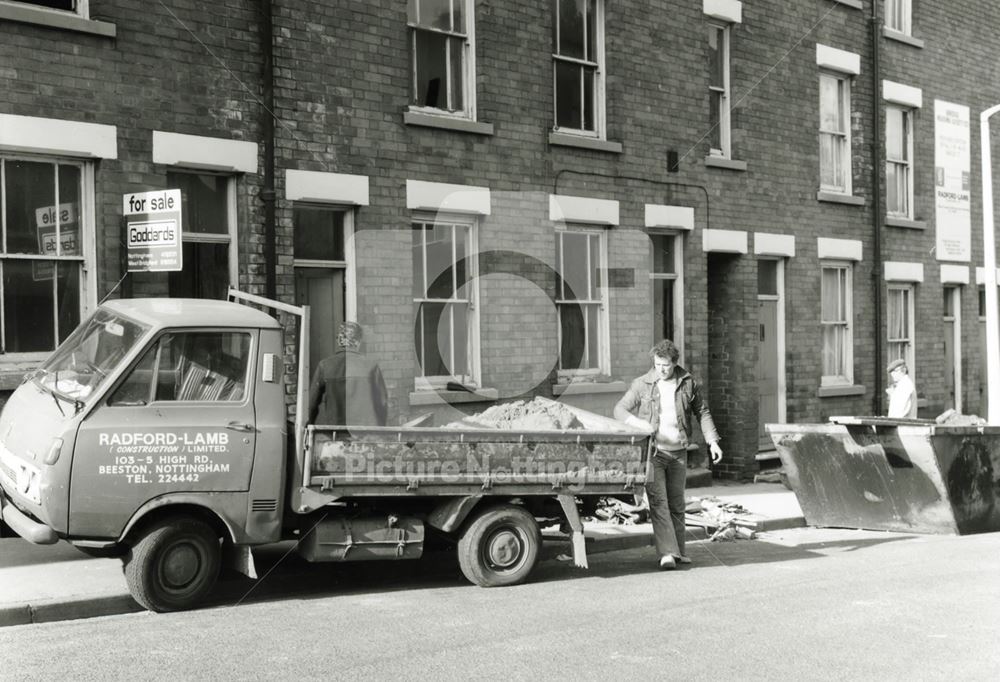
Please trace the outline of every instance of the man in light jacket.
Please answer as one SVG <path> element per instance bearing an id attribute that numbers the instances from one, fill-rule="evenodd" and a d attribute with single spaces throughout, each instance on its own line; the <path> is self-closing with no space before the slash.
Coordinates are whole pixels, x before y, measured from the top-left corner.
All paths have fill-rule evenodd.
<path id="1" fill-rule="evenodd" d="M 717 464 L 723 456 L 718 434 L 707 405 L 701 395 L 700 386 L 690 374 L 676 363 L 680 352 L 671 340 L 662 340 L 649 351 L 654 364 L 650 371 L 634 380 L 628 390 L 613 409 L 615 418 L 637 428 L 654 434 L 654 447 L 651 457 L 651 479 L 645 483 L 660 567 L 666 570 L 675 568 L 678 563 L 691 563 L 685 552 L 685 488 L 687 464 L 687 447 L 691 438 L 692 417 L 697 415 L 704 436 L 709 445 L 712 462 Z"/>

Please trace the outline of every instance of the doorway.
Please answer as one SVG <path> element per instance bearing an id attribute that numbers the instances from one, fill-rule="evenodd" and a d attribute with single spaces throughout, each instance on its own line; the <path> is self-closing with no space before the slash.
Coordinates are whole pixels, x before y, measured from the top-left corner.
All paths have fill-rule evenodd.
<path id="1" fill-rule="evenodd" d="M 961 361 L 961 305 L 960 288 L 956 286 L 944 286 L 943 291 L 943 313 L 944 361 L 943 366 L 945 377 L 946 404 L 944 409 L 953 408 L 958 412 L 962 414 Z"/>
<path id="2" fill-rule="evenodd" d="M 766 423 L 782 423 L 785 419 L 784 313 L 783 291 L 784 287 L 784 261 L 780 259 L 758 259 L 758 295 L 759 349 L 757 363 L 759 432 L 758 451 L 773 451 L 774 446 L 765 428 Z"/>

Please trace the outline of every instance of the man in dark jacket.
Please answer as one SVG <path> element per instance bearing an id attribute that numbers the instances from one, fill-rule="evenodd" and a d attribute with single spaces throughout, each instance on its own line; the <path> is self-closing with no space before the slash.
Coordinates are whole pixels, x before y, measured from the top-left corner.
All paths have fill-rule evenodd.
<path id="1" fill-rule="evenodd" d="M 654 365 L 649 372 L 633 381 L 630 387 L 614 408 L 615 418 L 641 430 L 655 434 L 650 469 L 651 480 L 647 480 L 646 489 L 657 550 L 660 555 L 660 568 L 673 570 L 678 562 L 691 563 L 685 552 L 685 488 L 687 464 L 687 447 L 691 439 L 693 414 L 699 418 L 702 432 L 709 445 L 713 464 L 721 461 L 723 453 L 718 443 L 719 437 L 707 405 L 702 398 L 699 385 L 689 373 L 677 364 L 679 352 L 671 340 L 662 340 L 649 351 Z"/>
<path id="2" fill-rule="evenodd" d="M 363 328 L 354 322 L 345 322 L 339 327 L 338 342 L 340 349 L 335 354 L 321 361 L 316 369 L 310 386 L 308 415 L 309 423 L 323 425 L 385 425 L 387 414 L 387 391 L 380 369 L 359 351 L 363 337 Z"/>

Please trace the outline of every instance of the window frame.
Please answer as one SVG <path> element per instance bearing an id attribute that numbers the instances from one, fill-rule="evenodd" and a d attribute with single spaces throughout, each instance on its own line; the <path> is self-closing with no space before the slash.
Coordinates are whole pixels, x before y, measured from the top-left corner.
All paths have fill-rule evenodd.
<path id="1" fill-rule="evenodd" d="M 594 235 L 598 236 L 598 268 L 603 275 L 602 282 L 595 286 L 598 299 L 561 299 L 559 290 L 555 291 L 553 302 L 556 308 L 557 355 L 556 363 L 557 375 L 559 383 L 570 383 L 576 380 L 595 379 L 602 376 L 610 376 L 611 371 L 610 354 L 610 339 L 608 269 L 608 241 L 606 228 L 572 222 L 558 224 L 555 231 L 556 241 L 556 273 L 564 272 L 564 249 L 560 241 L 567 234 L 577 234 Z M 562 369 L 562 329 L 561 306 L 570 305 L 578 305 L 582 302 L 597 306 L 597 340 L 599 344 L 597 351 L 598 366 L 593 368 L 579 369 Z"/>
<path id="2" fill-rule="evenodd" d="M 885 0 L 883 8 L 884 18 L 884 27 L 892 31 L 908 36 L 912 35 L 912 7 L 911 0 Z M 898 18 L 899 20 L 898 26 L 892 21 Z"/>
<path id="3" fill-rule="evenodd" d="M 49 7 L 26 0 L 0 0 L 0 4 L 23 5 L 29 6 L 40 11 L 51 12 L 64 15 L 73 15 L 83 19 L 89 19 L 89 0 L 74 0 L 75 8 L 68 10 Z"/>
<path id="4" fill-rule="evenodd" d="M 257 330 L 239 327 L 178 327 L 162 329 L 150 340 L 113 385 L 109 387 L 102 399 L 104 406 L 114 408 L 138 408 L 145 409 L 153 407 L 223 405 L 228 407 L 248 405 L 254 399 L 254 381 L 259 340 Z M 169 337 L 175 337 L 183 335 L 220 334 L 225 333 L 244 335 L 249 338 L 243 381 L 244 386 L 243 395 L 239 400 L 207 400 L 157 399 L 156 395 L 160 376 L 160 365 L 163 353 L 163 341 Z M 149 386 L 148 399 L 144 404 L 139 405 L 128 402 L 114 402 L 115 397 L 143 362 L 149 352 L 154 352 Z"/>
<path id="5" fill-rule="evenodd" d="M 408 18 L 407 23 L 411 75 L 410 92 L 410 100 L 407 110 L 411 112 L 475 121 L 477 114 L 476 102 L 475 29 L 475 0 L 457 0 L 462 3 L 465 20 L 465 34 L 429 27 L 421 26 Z M 463 105 L 461 109 L 451 109 L 438 107 L 420 105 L 418 94 L 417 43 L 417 34 L 420 30 L 454 38 L 458 37 L 463 38 L 462 60 L 463 64 L 461 72 L 462 80 Z M 453 72 L 451 68 L 446 68 L 449 84 L 446 91 L 446 98 L 450 101 L 453 92 L 450 82 Z M 418 2 L 421 0 L 408 0 Z"/>
<path id="6" fill-rule="evenodd" d="M 561 40 L 559 16 L 560 4 L 559 0 L 553 0 L 552 7 L 556 10 L 549 16 L 553 23 L 552 70 L 553 132 L 563 134 L 606 140 L 606 64 L 605 41 L 605 0 L 595 0 L 595 32 L 594 43 L 595 59 L 589 60 L 561 55 L 558 51 Z M 594 129 L 564 127 L 558 124 L 558 66 L 561 62 L 594 68 L 593 101 Z M 581 127 L 586 117 L 581 109 Z M 586 46 L 586 24 L 584 24 L 584 45 Z M 581 99 L 584 95 L 585 88 L 581 87 Z M 583 19 L 586 21 L 586 11 Z M 581 71 L 581 86 L 583 76 Z"/>
<path id="7" fill-rule="evenodd" d="M 679 361 L 683 366 L 684 360 L 684 339 L 685 335 L 684 312 L 684 233 L 672 230 L 651 228 L 647 230 L 650 237 L 662 237 L 671 238 L 673 242 L 673 259 L 674 273 L 658 273 L 655 268 L 655 261 L 652 251 L 655 246 L 651 239 L 651 248 L 649 270 L 649 275 L 651 287 L 655 287 L 657 281 L 670 280 L 674 282 L 672 295 L 673 317 L 672 323 L 674 332 L 672 340 L 680 352 Z M 652 343 L 654 344 L 660 340 L 654 327 Z M 655 300 L 655 290 L 651 290 L 651 300 Z"/>
<path id="8" fill-rule="evenodd" d="M 914 219 L 913 148 L 913 130 L 914 108 L 901 105 L 886 104 L 886 159 L 885 163 L 886 179 L 887 215 L 908 219 Z M 900 169 L 905 173 L 905 193 L 903 197 L 905 204 L 904 211 L 894 210 L 888 205 L 889 170 L 890 166 L 896 167 L 898 173 Z M 905 159 L 892 159 L 889 155 L 890 122 L 889 111 L 900 111 L 903 128 L 903 147 Z"/>
<path id="9" fill-rule="evenodd" d="M 915 314 L 915 284 L 906 282 L 892 282 L 887 284 L 886 293 L 886 340 L 887 364 L 898 357 L 890 352 L 892 345 L 904 344 L 905 351 L 902 359 L 906 362 L 909 376 L 916 382 L 915 349 L 916 337 Z M 894 303 L 893 292 L 899 292 L 903 294 L 903 302 L 905 306 L 906 322 L 906 336 L 895 338 L 891 337 L 891 329 L 889 324 L 890 310 Z"/>
<path id="10" fill-rule="evenodd" d="M 851 90 L 852 80 L 851 74 L 824 69 L 819 72 L 820 93 L 819 120 L 818 132 L 819 140 L 819 169 L 820 191 L 843 195 L 852 195 L 853 191 L 852 181 L 853 177 L 851 123 Z M 824 78 L 834 79 L 838 84 L 838 104 L 844 128 L 842 131 L 824 130 L 823 126 L 822 89 L 822 83 Z M 840 151 L 841 159 L 842 186 L 826 184 L 823 180 L 823 170 L 822 141 L 824 135 L 840 138 L 837 147 Z"/>
<path id="11" fill-rule="evenodd" d="M 169 166 L 166 172 L 170 174 L 183 174 L 201 176 L 211 176 L 222 177 L 226 179 L 226 211 L 227 229 L 225 233 L 207 233 L 191 232 L 186 229 L 187 223 L 182 223 L 181 248 L 187 243 L 226 244 L 227 250 L 229 287 L 237 286 L 238 280 L 238 230 L 237 175 L 230 173 L 205 170 L 177 165 L 179 166 Z"/>
<path id="12" fill-rule="evenodd" d="M 716 148 L 710 143 L 710 156 L 728 159 L 732 159 L 731 138 L 731 55 L 730 48 L 731 42 L 732 22 L 709 21 L 708 26 L 714 30 L 721 31 L 721 49 L 722 74 L 723 82 L 721 88 L 711 85 L 711 73 L 709 80 L 709 95 L 710 99 L 709 112 L 711 112 L 711 99 L 719 96 L 719 139 L 721 148 Z"/>
<path id="13" fill-rule="evenodd" d="M 79 263 L 78 277 L 79 297 L 79 324 L 97 307 L 96 290 L 96 219 L 95 214 L 96 192 L 94 163 L 89 160 L 62 156 L 22 153 L 8 153 L 0 151 L 0 263 L 11 261 L 51 261 Z M 80 255 L 67 255 L 45 256 L 38 254 L 6 253 L 7 222 L 6 209 L 6 164 L 8 160 L 52 164 L 56 179 L 54 187 L 55 197 L 58 197 L 58 165 L 74 166 L 80 168 L 80 185 L 79 228 L 81 244 Z M 54 293 L 54 338 L 56 343 L 51 350 L 32 352 L 5 352 L 6 327 L 3 303 L 6 293 L 0 266 L 0 364 L 16 362 L 42 362 L 59 346 L 58 307 L 58 288 Z M 58 287 L 57 279 L 53 277 L 53 287 Z"/>
<path id="14" fill-rule="evenodd" d="M 819 321 L 821 329 L 821 386 L 852 386 L 854 382 L 853 365 L 853 335 L 854 329 L 853 316 L 854 312 L 853 299 L 853 263 L 849 261 L 833 260 L 821 260 Z M 845 299 L 843 303 L 846 319 L 842 321 L 836 320 L 827 321 L 823 319 L 824 278 L 823 274 L 829 269 L 846 273 L 844 288 Z M 844 327 L 844 345 L 843 354 L 840 358 L 843 362 L 845 373 L 841 375 L 831 375 L 823 374 L 822 359 L 826 355 L 825 336 L 822 332 L 829 325 L 840 325 Z"/>
<path id="15" fill-rule="evenodd" d="M 295 258 L 293 253 L 293 272 L 298 269 L 338 269 L 344 271 L 345 300 L 345 320 L 355 320 L 357 311 L 356 296 L 356 260 L 354 256 L 354 247 L 356 212 L 356 206 L 344 204 L 329 204 L 317 202 L 310 202 L 294 201 L 292 205 L 293 213 L 295 208 L 303 208 L 339 211 L 344 214 L 343 228 L 344 232 L 344 260 L 335 260 Z"/>
<path id="16" fill-rule="evenodd" d="M 479 275 L 479 218 L 473 215 L 454 213 L 433 213 L 416 211 L 411 214 L 409 223 L 411 230 L 418 224 L 429 226 L 440 225 L 463 226 L 468 228 L 468 263 L 467 278 L 469 291 L 467 321 L 468 334 L 467 363 L 470 374 L 466 380 L 454 375 L 423 375 L 422 350 L 414 347 L 415 360 L 414 391 L 431 391 L 444 389 L 449 382 L 458 382 L 467 388 L 475 390 L 482 387 L 480 302 Z M 410 296 L 415 316 L 418 304 L 429 302 L 439 303 L 457 300 L 455 288 L 451 299 L 444 299 Z M 452 237 L 452 268 L 457 261 L 456 242 Z M 426 239 L 422 251 L 424 273 L 427 267 Z M 419 321 L 414 317 L 414 329 Z M 414 271 L 413 278 L 419 276 Z"/>

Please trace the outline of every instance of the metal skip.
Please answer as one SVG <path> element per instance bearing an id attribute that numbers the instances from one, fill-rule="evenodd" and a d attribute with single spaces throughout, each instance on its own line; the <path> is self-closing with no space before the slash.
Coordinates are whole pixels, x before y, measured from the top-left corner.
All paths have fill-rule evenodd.
<path id="1" fill-rule="evenodd" d="M 966 534 L 1000 531 L 1000 427 L 976 426 L 944 426 L 920 420 L 837 417 L 828 424 L 770 424 L 766 427 L 777 449 L 789 481 L 809 525 L 935 534 Z"/>

